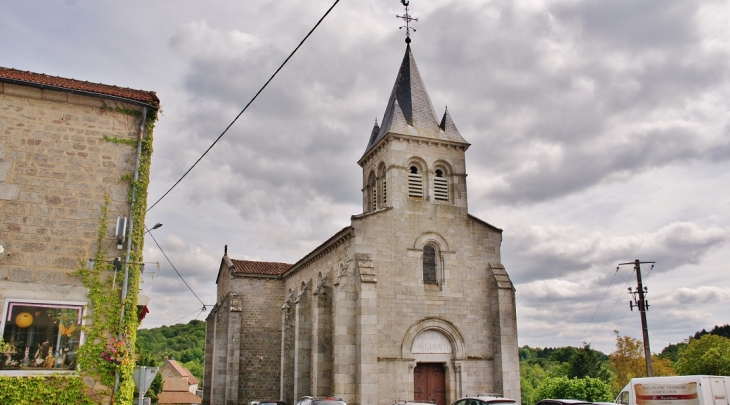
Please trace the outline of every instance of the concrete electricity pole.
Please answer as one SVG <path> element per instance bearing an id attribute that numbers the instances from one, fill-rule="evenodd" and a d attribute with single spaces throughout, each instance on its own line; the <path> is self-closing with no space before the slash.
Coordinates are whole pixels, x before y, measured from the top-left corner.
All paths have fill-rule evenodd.
<path id="1" fill-rule="evenodd" d="M 647 288 L 643 286 L 641 271 L 641 264 L 645 264 L 652 263 L 652 269 L 655 262 L 642 262 L 637 259 L 633 262 L 621 263 L 618 265 L 629 265 L 633 264 L 636 272 L 637 282 L 637 291 L 633 292 L 631 287 L 628 288 L 629 292 L 634 296 L 633 302 L 630 300 L 630 307 L 632 311 L 635 306 L 639 308 L 642 326 L 644 351 L 647 376 L 651 378 L 653 374 L 652 369 L 651 355 L 646 314 L 649 306 L 647 301 L 645 300 L 645 296 L 648 292 Z M 638 302 L 636 298 L 638 292 Z"/>

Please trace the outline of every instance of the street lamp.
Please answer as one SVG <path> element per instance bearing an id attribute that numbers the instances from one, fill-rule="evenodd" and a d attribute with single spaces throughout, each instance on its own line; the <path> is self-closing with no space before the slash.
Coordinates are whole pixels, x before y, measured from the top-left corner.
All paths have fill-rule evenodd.
<path id="1" fill-rule="evenodd" d="M 163 226 L 163 224 L 158 222 L 152 228 L 147 230 L 144 234 L 145 234 L 151 231 L 159 228 Z"/>

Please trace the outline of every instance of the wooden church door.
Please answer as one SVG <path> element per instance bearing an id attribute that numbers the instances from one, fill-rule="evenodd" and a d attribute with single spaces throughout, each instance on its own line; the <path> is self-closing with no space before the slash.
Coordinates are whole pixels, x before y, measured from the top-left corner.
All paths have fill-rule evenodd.
<path id="1" fill-rule="evenodd" d="M 414 371 L 414 400 L 418 401 L 431 402 L 437 405 L 446 405 L 445 390 L 445 370 L 442 364 L 438 363 L 418 363 Z"/>

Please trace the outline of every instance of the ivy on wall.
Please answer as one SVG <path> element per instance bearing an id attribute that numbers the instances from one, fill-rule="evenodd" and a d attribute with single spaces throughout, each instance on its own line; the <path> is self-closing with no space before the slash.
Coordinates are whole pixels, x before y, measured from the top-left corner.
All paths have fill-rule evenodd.
<path id="1" fill-rule="evenodd" d="M 29 405 L 43 404 L 50 405 L 66 405 L 70 404 L 81 405 L 92 405 L 98 403 L 87 391 L 87 387 L 79 376 L 73 376 L 53 375 L 49 376 L 39 376 L 17 377 L 0 376 L 0 404 Z"/>
<path id="2" fill-rule="evenodd" d="M 139 290 L 139 265 L 143 260 L 144 224 L 146 209 L 154 125 L 157 119 L 157 111 L 151 110 L 147 114 L 145 136 L 142 141 L 137 181 L 129 174 L 124 175 L 121 180 L 129 183 L 129 200 L 130 204 L 133 189 L 135 197 L 132 207 L 132 219 L 134 227 L 130 235 L 131 247 L 126 298 L 121 303 L 120 294 L 124 276 L 124 262 L 116 271 L 106 257 L 103 242 L 106 236 L 108 217 L 109 196 L 105 196 L 105 203 L 101 211 L 97 236 L 97 250 L 94 256 L 95 264 L 92 268 L 87 267 L 85 262 L 80 263 L 78 274 L 89 291 L 91 311 L 90 319 L 85 328 L 86 341 L 78 351 L 78 362 L 81 373 L 96 376 L 101 383 L 108 387 L 113 385 L 117 372 L 120 378 L 118 389 L 114 396 L 114 404 L 130 404 L 135 390 L 132 374 L 136 358 L 134 346 L 138 324 L 136 303 Z M 101 356 L 117 343 L 131 349 L 117 352 L 114 361 L 110 361 Z M 116 144 L 128 144 L 136 146 L 136 140 L 132 141 L 104 136 L 104 141 Z M 116 108 L 107 110 L 139 117 L 139 112 Z M 122 304 L 124 308 L 124 317 L 120 320 Z"/>

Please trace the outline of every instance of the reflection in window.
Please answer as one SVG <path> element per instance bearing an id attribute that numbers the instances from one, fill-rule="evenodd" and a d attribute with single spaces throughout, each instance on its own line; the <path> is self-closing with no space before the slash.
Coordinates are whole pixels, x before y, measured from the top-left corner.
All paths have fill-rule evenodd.
<path id="1" fill-rule="evenodd" d="M 3 343 L 0 365 L 2 369 L 75 369 L 76 363 L 76 353 L 82 340 L 81 327 L 83 312 L 83 303 L 56 302 L 32 302 L 16 300 L 8 300 L 3 318 L 3 325 L 2 336 Z"/>

